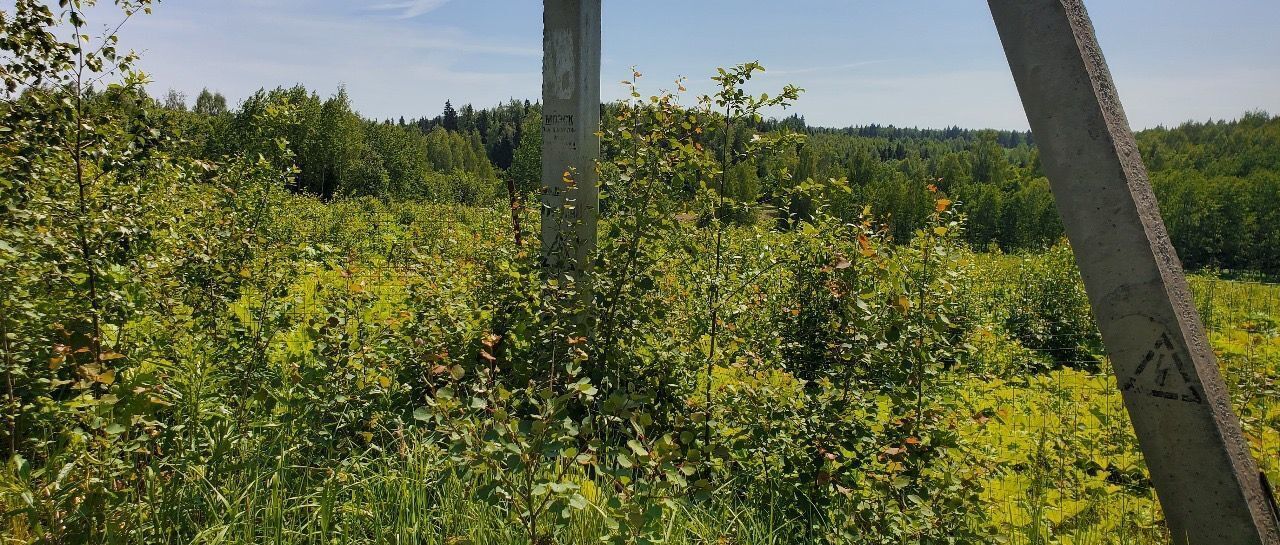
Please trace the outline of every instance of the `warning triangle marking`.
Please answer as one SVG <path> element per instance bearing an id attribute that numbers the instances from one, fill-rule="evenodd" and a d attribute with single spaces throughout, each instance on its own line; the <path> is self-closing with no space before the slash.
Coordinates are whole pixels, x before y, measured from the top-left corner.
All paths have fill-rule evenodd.
<path id="1" fill-rule="evenodd" d="M 1123 391 L 1149 395 L 1153 397 L 1199 404 L 1203 402 L 1203 397 L 1197 389 L 1192 380 L 1185 361 L 1178 353 L 1167 333 L 1162 335 L 1160 340 L 1152 350 L 1146 354 L 1138 368 L 1122 387 Z"/>

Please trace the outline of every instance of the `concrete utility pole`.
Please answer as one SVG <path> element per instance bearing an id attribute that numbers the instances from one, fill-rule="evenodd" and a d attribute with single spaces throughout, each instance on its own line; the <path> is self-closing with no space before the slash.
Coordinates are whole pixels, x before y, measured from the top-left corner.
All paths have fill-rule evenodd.
<path id="1" fill-rule="evenodd" d="M 547 267 L 567 272 L 586 269 L 588 257 L 594 252 L 599 206 L 599 190 L 595 163 L 599 157 L 601 36 L 601 0 L 544 0 L 543 120 L 542 173 L 543 188 L 541 237 L 543 262 Z M 565 180 L 566 171 L 572 171 L 572 181 L 577 190 L 567 191 Z"/>
<path id="2" fill-rule="evenodd" d="M 1280 525 L 1234 413 L 1179 262 L 1163 225 L 1145 168 L 1082 0 L 988 0 L 1031 126 L 1127 408 L 1175 543 L 1198 545 L 1280 545 Z"/>

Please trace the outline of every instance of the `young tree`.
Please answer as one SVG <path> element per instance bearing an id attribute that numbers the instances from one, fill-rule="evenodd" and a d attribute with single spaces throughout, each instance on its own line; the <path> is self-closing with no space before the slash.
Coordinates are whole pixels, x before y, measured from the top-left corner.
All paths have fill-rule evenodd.
<path id="1" fill-rule="evenodd" d="M 459 167 L 459 162 L 454 155 L 454 149 L 450 141 L 450 135 L 444 127 L 438 125 L 427 134 L 428 150 L 428 157 L 434 171 L 442 173 L 450 173 Z"/>
<path id="2" fill-rule="evenodd" d="M 542 137 L 541 114 L 532 110 L 525 118 L 521 130 L 521 137 L 508 173 L 514 178 L 517 188 L 522 192 L 536 191 L 541 186 L 542 159 L 541 155 Z"/>
<path id="3" fill-rule="evenodd" d="M 209 116 L 219 116 L 227 113 L 228 111 L 226 98 L 220 93 L 211 92 L 205 87 L 197 97 L 193 111 L 198 114 Z"/>
<path id="4" fill-rule="evenodd" d="M 992 184 L 1003 188 L 1010 177 L 1010 166 L 1004 149 L 999 145 L 997 132 L 993 131 L 984 131 L 979 134 L 979 138 L 973 150 L 973 168 L 972 179 L 978 183 Z"/>
<path id="5" fill-rule="evenodd" d="M 185 112 L 187 110 L 186 95 L 183 93 L 174 89 L 169 89 L 162 106 L 166 109 L 176 111 L 181 111 Z"/>

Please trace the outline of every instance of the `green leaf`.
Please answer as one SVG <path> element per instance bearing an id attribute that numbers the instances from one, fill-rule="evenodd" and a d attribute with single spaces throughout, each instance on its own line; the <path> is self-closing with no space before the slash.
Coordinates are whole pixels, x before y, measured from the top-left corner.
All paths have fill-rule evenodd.
<path id="1" fill-rule="evenodd" d="M 423 407 L 417 407 L 413 412 L 413 416 L 415 420 L 422 421 L 428 421 L 431 417 L 431 413 L 427 408 Z"/>
<path id="2" fill-rule="evenodd" d="M 648 450 L 640 443 L 633 439 L 627 441 L 627 446 L 638 456 L 648 456 L 649 454 Z"/>
<path id="3" fill-rule="evenodd" d="M 30 463 L 20 454 L 15 453 L 12 458 L 11 462 L 16 470 L 16 472 L 22 481 L 27 481 L 30 477 Z"/>

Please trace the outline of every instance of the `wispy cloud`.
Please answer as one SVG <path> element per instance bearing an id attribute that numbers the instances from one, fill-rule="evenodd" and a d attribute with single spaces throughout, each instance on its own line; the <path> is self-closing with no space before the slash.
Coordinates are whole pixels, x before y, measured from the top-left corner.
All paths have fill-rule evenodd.
<path id="1" fill-rule="evenodd" d="M 371 2 L 352 9 L 346 0 L 229 0 L 211 17 L 207 7 L 179 2 L 139 19 L 124 38 L 125 46 L 144 51 L 142 66 L 157 81 L 152 90 L 158 94 L 171 87 L 193 96 L 204 86 L 221 91 L 234 103 L 260 88 L 301 84 L 324 95 L 345 84 L 359 112 L 373 118 L 437 114 L 447 98 L 458 104 L 492 105 L 512 97 L 536 96 L 540 88 L 539 43 L 535 32 L 524 38 L 429 22 L 431 16 L 406 20 L 399 16 L 414 13 L 406 0 L 380 0 L 400 7 L 370 11 Z"/>
<path id="2" fill-rule="evenodd" d="M 404 47 L 441 51 L 454 51 L 462 53 L 477 53 L 512 56 L 517 57 L 539 57 L 542 53 L 541 48 L 522 46 L 512 46 L 488 44 L 451 38 L 420 38 L 422 39 L 398 40 L 397 43 Z"/>
<path id="3" fill-rule="evenodd" d="M 836 72 L 891 62 L 889 59 L 883 60 L 875 60 L 856 62 L 830 66 L 823 66 L 778 70 L 770 69 L 764 74 L 768 76 L 775 76 L 805 74 L 820 72 Z"/>
<path id="4" fill-rule="evenodd" d="M 386 11 L 398 11 L 397 18 L 402 19 L 407 19 L 417 17 L 430 12 L 442 6 L 451 0 L 407 0 L 396 2 L 386 3 L 372 6 L 372 9 Z"/>

